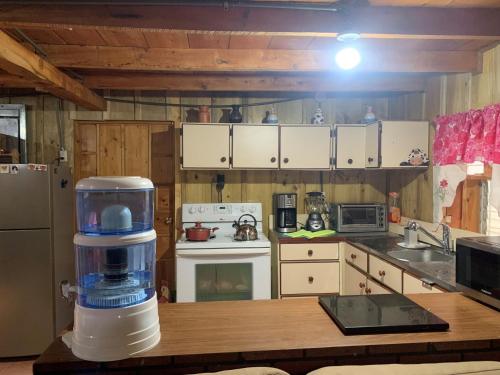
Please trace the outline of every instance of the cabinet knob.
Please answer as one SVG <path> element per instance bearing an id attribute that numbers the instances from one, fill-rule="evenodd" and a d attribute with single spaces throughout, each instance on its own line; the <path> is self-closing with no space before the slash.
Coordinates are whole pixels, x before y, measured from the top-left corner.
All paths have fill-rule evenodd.
<path id="1" fill-rule="evenodd" d="M 351 254 L 350 256 L 352 260 L 355 260 L 357 258 L 356 254 Z"/>
<path id="2" fill-rule="evenodd" d="M 273 163 L 276 162 L 276 157 L 271 157 L 270 161 Z"/>
<path id="3" fill-rule="evenodd" d="M 172 219 L 171 217 L 167 217 L 166 219 L 165 217 L 164 223 L 166 224 L 170 224 L 172 223 Z"/>
<path id="4" fill-rule="evenodd" d="M 310 276 L 309 275 L 308 280 L 309 283 L 313 283 L 314 279 L 314 277 Z"/>
<path id="5" fill-rule="evenodd" d="M 365 290 L 366 294 L 371 294 L 371 292 L 372 292 L 370 288 L 366 288 Z"/>
<path id="6" fill-rule="evenodd" d="M 221 157 L 220 161 L 222 162 L 226 162 L 227 158 L 225 157 Z"/>
<path id="7" fill-rule="evenodd" d="M 348 159 L 348 164 L 353 164 L 353 159 Z"/>
<path id="8" fill-rule="evenodd" d="M 308 251 L 308 256 L 312 256 L 313 255 L 313 251 L 314 250 L 310 249 Z"/>
<path id="9" fill-rule="evenodd" d="M 384 270 L 381 270 L 378 272 L 379 276 L 384 277 L 386 273 L 385 272 Z"/>
<path id="10" fill-rule="evenodd" d="M 365 288 L 366 286 L 366 284 L 362 282 L 360 282 L 359 285 L 360 288 Z"/>
<path id="11" fill-rule="evenodd" d="M 371 163 L 375 160 L 371 157 L 369 157 L 368 160 L 369 163 Z"/>
<path id="12" fill-rule="evenodd" d="M 288 163 L 289 162 L 289 158 L 284 158 L 283 161 L 284 163 Z"/>

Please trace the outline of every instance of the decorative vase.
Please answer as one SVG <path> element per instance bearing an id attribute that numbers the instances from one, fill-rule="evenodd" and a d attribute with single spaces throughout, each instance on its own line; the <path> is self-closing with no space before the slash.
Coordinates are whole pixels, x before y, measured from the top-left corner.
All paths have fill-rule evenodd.
<path id="1" fill-rule="evenodd" d="M 204 123 L 208 123 L 211 121 L 209 107 L 206 105 L 203 105 L 199 106 L 199 122 Z"/>
<path id="2" fill-rule="evenodd" d="M 274 106 L 272 106 L 271 110 L 268 116 L 268 123 L 273 124 L 277 124 L 278 122 L 278 117 Z"/>
<path id="3" fill-rule="evenodd" d="M 238 108 L 241 106 L 236 105 L 232 105 L 232 110 L 229 116 L 229 122 L 234 123 L 241 123 L 242 121 L 242 115 Z"/>
<path id="4" fill-rule="evenodd" d="M 373 110 L 372 106 L 367 106 L 367 112 L 364 117 L 362 122 L 366 124 L 369 124 L 377 121 L 377 119 L 374 113 L 373 114 Z"/>
<path id="5" fill-rule="evenodd" d="M 318 104 L 318 105 L 313 116 L 311 120 L 311 123 L 317 125 L 324 124 L 324 117 L 320 104 Z"/>
<path id="6" fill-rule="evenodd" d="M 186 111 L 186 121 L 189 122 L 199 122 L 199 112 L 198 110 L 194 108 L 191 108 Z"/>
<path id="7" fill-rule="evenodd" d="M 221 109 L 222 113 L 222 114 L 219 120 L 219 123 L 230 123 L 230 111 L 232 110 L 226 109 Z"/>

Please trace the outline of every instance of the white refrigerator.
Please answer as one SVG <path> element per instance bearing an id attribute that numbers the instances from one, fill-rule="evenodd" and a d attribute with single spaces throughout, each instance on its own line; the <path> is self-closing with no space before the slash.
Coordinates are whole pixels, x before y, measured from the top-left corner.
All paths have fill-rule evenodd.
<path id="1" fill-rule="evenodd" d="M 73 317 L 73 306 L 60 297 L 59 285 L 62 280 L 74 281 L 74 255 L 72 242 L 74 222 L 73 184 L 69 169 L 64 166 L 50 166 L 46 168 L 25 164 L 9 165 L 0 165 L 0 357 L 14 357 L 40 354 L 53 340 L 57 334 L 71 322 Z"/>

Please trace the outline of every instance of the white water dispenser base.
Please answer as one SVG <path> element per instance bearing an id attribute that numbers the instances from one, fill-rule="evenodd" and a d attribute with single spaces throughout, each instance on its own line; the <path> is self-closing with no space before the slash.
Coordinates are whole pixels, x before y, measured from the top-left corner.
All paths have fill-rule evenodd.
<path id="1" fill-rule="evenodd" d="M 75 356 L 82 359 L 92 361 L 109 361 L 125 359 L 134 356 L 151 349 L 160 342 L 160 332 L 156 293 L 151 299 L 139 304 L 122 308 L 106 309 L 91 309 L 75 304 L 74 321 L 73 331 L 63 335 L 63 341 L 72 351 Z"/>

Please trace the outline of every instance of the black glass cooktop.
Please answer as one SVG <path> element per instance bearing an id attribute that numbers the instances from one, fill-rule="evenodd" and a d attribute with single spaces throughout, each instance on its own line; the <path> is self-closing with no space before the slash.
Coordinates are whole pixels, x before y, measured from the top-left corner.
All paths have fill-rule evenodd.
<path id="1" fill-rule="evenodd" d="M 354 296 L 319 296 L 319 303 L 325 310 L 345 335 L 385 333 L 419 332 L 430 331 L 445 331 L 449 328 L 449 324 L 430 312 L 421 307 L 403 295 L 399 294 L 382 294 L 384 295 Z"/>

